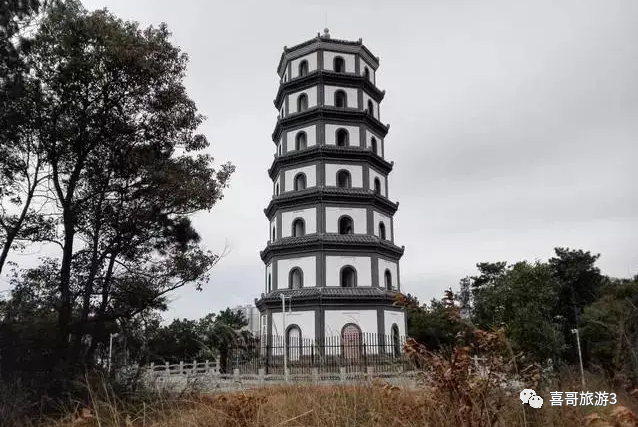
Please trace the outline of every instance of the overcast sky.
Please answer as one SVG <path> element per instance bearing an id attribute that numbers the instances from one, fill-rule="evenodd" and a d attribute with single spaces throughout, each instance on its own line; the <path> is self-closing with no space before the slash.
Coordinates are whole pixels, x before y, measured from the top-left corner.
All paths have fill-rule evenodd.
<path id="1" fill-rule="evenodd" d="M 266 173 L 276 149 L 271 139 L 277 113 L 272 101 L 279 87 L 276 67 L 284 45 L 291 46 L 316 36 L 327 23 L 333 38 L 362 41 L 381 60 L 376 84 L 387 92 L 380 109 L 382 122 L 392 125 L 386 140 L 386 157 L 396 163 L 389 180 L 390 198 L 401 203 L 395 218 L 395 241 L 407 247 L 401 263 L 402 288 L 424 300 L 441 296 L 444 288 L 457 287 L 459 278 L 475 272 L 476 262 L 548 259 L 557 245 L 602 253 L 599 265 L 605 274 L 628 277 L 638 273 L 638 1 L 591 0 L 469 1 L 300 1 L 92 0 L 83 2 L 90 9 L 106 7 L 120 17 L 147 25 L 166 22 L 174 35 L 173 41 L 191 56 L 185 84 L 202 113 L 209 117 L 200 130 L 211 140 L 211 152 L 218 162 L 232 161 L 238 168 L 224 199 L 209 213 L 197 215 L 196 224 L 208 249 L 221 251 L 227 244 L 231 252 L 216 267 L 203 293 L 190 288 L 177 293 L 166 317 L 195 318 L 228 307 L 252 302 L 264 289 L 264 266 L 258 255 L 268 239 L 268 223 L 262 211 L 271 197 L 272 185 Z"/>

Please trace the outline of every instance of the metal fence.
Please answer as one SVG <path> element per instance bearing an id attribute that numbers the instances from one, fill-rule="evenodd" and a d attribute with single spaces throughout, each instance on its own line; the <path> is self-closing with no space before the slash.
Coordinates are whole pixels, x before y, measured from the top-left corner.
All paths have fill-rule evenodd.
<path id="1" fill-rule="evenodd" d="M 266 374 L 283 374 L 285 364 L 290 374 L 310 374 L 314 368 L 318 368 L 320 373 L 339 373 L 341 368 L 346 368 L 346 372 L 366 372 L 367 367 L 373 366 L 377 370 L 388 372 L 400 372 L 410 369 L 411 365 L 403 351 L 405 337 L 380 335 L 371 333 L 360 333 L 352 336 L 344 335 L 310 339 L 290 336 L 286 337 L 272 335 L 259 337 L 250 345 L 235 346 L 229 349 L 225 366 L 230 373 L 237 368 L 241 374 L 257 374 L 260 368 L 264 369 Z"/>

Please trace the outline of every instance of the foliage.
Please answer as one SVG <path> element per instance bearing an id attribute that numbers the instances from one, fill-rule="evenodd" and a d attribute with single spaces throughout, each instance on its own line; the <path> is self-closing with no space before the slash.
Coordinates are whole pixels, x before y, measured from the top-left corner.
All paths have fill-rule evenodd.
<path id="1" fill-rule="evenodd" d="M 590 362 L 604 369 L 608 376 L 623 385 L 638 384 L 638 276 L 631 280 L 612 280 L 603 290 L 603 296 L 591 304 L 586 306 L 582 317 L 583 327 L 582 337 L 590 349 Z"/>
<path id="2" fill-rule="evenodd" d="M 506 397 L 500 390 L 501 386 L 510 380 L 519 376 L 517 370 L 517 357 L 509 351 L 508 342 L 502 329 L 489 331 L 473 328 L 467 332 L 470 336 L 463 333 L 458 334 L 450 353 L 431 351 L 411 337 L 405 344 L 405 351 L 415 364 L 423 368 L 425 385 L 433 389 L 433 403 L 448 409 L 450 416 L 458 426 L 492 426 L 498 421 L 501 409 L 506 405 Z M 445 305 L 444 309 L 451 323 L 462 323 L 461 314 L 452 291 L 448 290 L 443 301 Z M 530 365 L 521 371 L 527 388 L 537 388 L 540 377 L 540 366 Z M 474 360 L 479 361 L 479 367 L 475 364 Z"/>
<path id="3" fill-rule="evenodd" d="M 188 57 L 170 43 L 170 34 L 165 25 L 140 29 L 137 23 L 123 21 L 106 11 L 87 12 L 77 1 L 56 2 L 47 8 L 23 61 L 26 70 L 20 97 L 2 95 L 22 116 L 0 139 L 0 149 L 11 148 L 11 168 L 5 170 L 3 188 L 0 199 L 23 207 L 15 217 L 0 211 L 5 254 L 14 247 L 7 237 L 53 242 L 60 247 L 61 256 L 42 260 L 42 265 L 15 274 L 4 329 L 13 331 L 27 315 L 22 311 L 38 309 L 54 320 L 56 326 L 46 337 L 55 337 L 50 354 L 38 368 L 53 381 L 39 381 L 55 394 L 68 389 L 72 380 L 86 368 L 101 366 L 111 333 L 133 327 L 142 316 L 167 308 L 167 294 L 188 284 L 201 288 L 207 281 L 209 271 L 221 257 L 202 248 L 199 237 L 190 220 L 191 214 L 212 208 L 221 198 L 235 168 L 228 163 L 215 170 L 211 156 L 200 152 L 209 146 L 205 137 L 195 132 L 203 120 L 182 84 Z M 41 194 L 45 202 L 39 207 L 47 218 L 32 216 L 29 204 L 16 189 L 26 184 L 33 196 Z"/>
<path id="4" fill-rule="evenodd" d="M 433 299 L 429 305 L 419 303 L 417 298 L 408 294 L 407 296 L 401 296 L 400 305 L 406 307 L 407 313 L 407 334 L 418 342 L 422 344 L 430 351 L 437 350 L 450 352 L 458 334 L 466 331 L 469 326 L 466 322 L 456 321 L 451 320 L 448 311 L 445 301 Z"/>

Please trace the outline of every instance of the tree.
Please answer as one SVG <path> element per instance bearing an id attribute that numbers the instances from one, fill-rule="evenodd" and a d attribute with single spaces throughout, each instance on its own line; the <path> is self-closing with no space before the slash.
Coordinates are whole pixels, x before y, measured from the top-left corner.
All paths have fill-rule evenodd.
<path id="1" fill-rule="evenodd" d="M 473 311 L 480 315 L 475 317 L 477 326 L 484 328 L 504 327 L 507 336 L 516 352 L 521 351 L 530 356 L 536 361 L 544 362 L 549 358 L 556 360 L 563 348 L 562 336 L 552 317 L 559 287 L 548 264 L 538 262 L 531 264 L 522 261 L 509 266 L 500 263 L 496 265 L 483 263 L 478 266 L 488 266 L 479 277 L 480 286 L 474 286 Z M 486 270 L 493 273 L 488 276 Z"/>
<path id="2" fill-rule="evenodd" d="M 472 309 L 472 320 L 478 325 L 486 326 L 493 322 L 493 316 L 492 307 L 480 303 L 476 305 L 476 301 L 485 301 L 486 296 L 492 294 L 498 279 L 502 277 L 505 273 L 507 266 L 507 262 L 499 262 L 493 263 L 483 262 L 476 265 L 480 275 L 470 277 L 469 294 L 468 298 L 468 284 L 464 283 L 462 290 L 467 294 L 464 295 L 465 301 L 470 300 L 475 303 Z"/>
<path id="3" fill-rule="evenodd" d="M 170 34 L 165 25 L 141 30 L 136 23 L 122 21 L 106 11 L 87 12 L 78 2 L 70 1 L 52 6 L 44 17 L 25 60 L 30 71 L 27 92 L 22 101 L 35 118 L 28 123 L 29 131 L 37 135 L 38 147 L 50 172 L 47 177 L 49 207 L 57 221 L 59 239 L 52 239 L 61 249 L 57 272 L 49 284 L 54 286 L 57 318 L 57 343 L 50 367 L 64 373 L 76 365 L 91 365 L 113 326 L 129 321 L 145 311 L 166 309 L 166 295 L 188 283 L 200 288 L 207 280 L 209 271 L 220 258 L 200 246 L 200 238 L 188 216 L 199 211 L 211 209 L 222 196 L 235 167 L 227 163 L 217 170 L 212 167 L 213 158 L 200 152 L 208 147 L 207 138 L 195 132 L 203 120 L 182 84 L 188 57 L 170 43 Z M 86 350 L 87 337 L 91 343 Z"/>
<path id="4" fill-rule="evenodd" d="M 597 300 L 601 294 L 601 290 L 606 280 L 595 264 L 601 255 L 592 255 L 589 251 L 575 250 L 564 248 L 555 248 L 555 257 L 550 258 L 548 262 L 559 287 L 558 298 L 554 315 L 560 319 L 564 336 L 565 342 L 573 342 L 572 329 L 580 327 L 580 318 L 585 307 Z M 575 345 L 571 345 L 566 348 L 564 357 L 573 363 L 578 360 L 578 353 Z M 583 345 L 583 358 L 587 359 L 589 352 L 589 346 Z"/>
<path id="5" fill-rule="evenodd" d="M 620 382 L 638 383 L 638 276 L 632 280 L 624 279 L 613 279 L 603 289 L 602 296 L 596 301 L 585 307 L 581 318 L 582 324 L 582 341 L 587 344 L 590 351 L 590 363 L 598 366 L 604 370 L 609 377 Z"/>
<path id="6" fill-rule="evenodd" d="M 25 240 L 38 240 L 50 235 L 52 223 L 31 207 L 40 184 L 45 180 L 45 162 L 33 123 L 35 118 L 25 101 L 29 83 L 27 79 L 29 68 L 25 59 L 29 53 L 31 41 L 25 34 L 25 29 L 38 14 L 44 4 L 36 0 L 16 1 L 3 1 L 0 16 L 0 274 L 5 267 L 10 250 L 20 246 Z"/>

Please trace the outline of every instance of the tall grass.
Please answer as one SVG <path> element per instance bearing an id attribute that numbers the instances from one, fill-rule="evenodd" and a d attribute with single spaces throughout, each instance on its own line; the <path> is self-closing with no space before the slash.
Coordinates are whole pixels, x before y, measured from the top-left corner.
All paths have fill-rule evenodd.
<path id="1" fill-rule="evenodd" d="M 121 402 L 113 396 L 105 397 L 107 389 L 93 391 L 91 407 L 75 411 L 74 416 L 61 420 L 43 422 L 49 427 L 138 427 L 198 426 L 217 427 L 314 426 L 319 427 L 349 426 L 410 427 L 458 427 L 458 416 L 450 412 L 460 408 L 461 401 L 444 401 L 435 389 L 410 391 L 377 384 L 363 386 L 282 386 L 237 393 L 211 395 L 199 394 L 176 396 L 147 396 L 134 402 Z M 629 408 L 636 408 L 637 400 L 627 395 L 619 394 L 618 404 L 611 407 L 554 407 L 545 403 L 540 410 L 522 404 L 517 393 L 504 393 L 504 404 L 491 425 L 507 427 L 584 427 L 637 427 L 638 421 Z M 485 425 L 474 413 L 464 415 L 464 425 Z M 592 386 L 603 391 L 604 386 L 595 384 L 596 379 L 590 378 Z M 564 382 L 567 391 L 570 381 L 579 379 L 568 376 Z"/>

